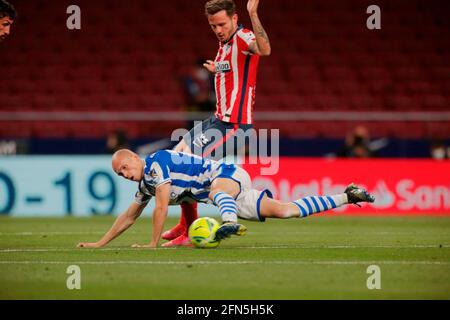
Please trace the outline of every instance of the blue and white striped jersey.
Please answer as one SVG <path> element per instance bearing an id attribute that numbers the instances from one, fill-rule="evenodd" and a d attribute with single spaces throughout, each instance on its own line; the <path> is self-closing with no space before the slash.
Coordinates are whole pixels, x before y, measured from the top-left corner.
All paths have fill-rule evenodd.
<path id="1" fill-rule="evenodd" d="M 170 198 L 170 205 L 178 204 L 184 200 L 191 199 L 198 202 L 213 203 L 208 197 L 212 180 L 219 176 L 231 176 L 235 170 L 234 165 L 228 165 L 194 155 L 168 150 L 160 150 L 150 155 L 145 158 L 144 176 L 139 185 L 139 190 L 149 196 L 154 196 L 156 188 L 160 185 L 167 183 L 171 183 Z"/>

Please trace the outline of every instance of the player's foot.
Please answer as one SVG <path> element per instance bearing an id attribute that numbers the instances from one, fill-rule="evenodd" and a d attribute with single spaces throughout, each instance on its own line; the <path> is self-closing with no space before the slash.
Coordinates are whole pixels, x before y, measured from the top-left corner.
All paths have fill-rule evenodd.
<path id="1" fill-rule="evenodd" d="M 183 225 L 179 223 L 176 226 L 169 230 L 163 233 L 161 237 L 165 240 L 173 240 L 178 237 L 184 234 L 186 230 L 186 227 Z"/>
<path id="2" fill-rule="evenodd" d="M 215 237 L 215 240 L 221 240 L 230 237 L 231 235 L 235 235 L 240 236 L 245 235 L 247 231 L 247 228 L 243 225 L 236 223 L 229 222 L 223 224 L 217 229 Z"/>
<path id="3" fill-rule="evenodd" d="M 375 197 L 369 193 L 364 189 L 359 187 L 352 183 L 348 185 L 344 192 L 345 193 L 347 194 L 348 200 L 349 203 L 358 205 L 359 206 L 358 202 L 368 202 L 372 203 L 375 201 Z"/>
<path id="4" fill-rule="evenodd" d="M 185 246 L 192 246 L 192 244 L 188 236 L 184 234 L 182 234 L 176 238 L 166 243 L 162 244 L 162 247 L 168 247 Z"/>

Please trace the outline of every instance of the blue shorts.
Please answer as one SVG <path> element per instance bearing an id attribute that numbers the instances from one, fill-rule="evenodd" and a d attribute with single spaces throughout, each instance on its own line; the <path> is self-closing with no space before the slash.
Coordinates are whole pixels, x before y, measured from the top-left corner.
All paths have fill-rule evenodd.
<path id="1" fill-rule="evenodd" d="M 192 153 L 202 157 L 215 160 L 219 160 L 227 156 L 236 156 L 245 154 L 243 148 L 248 143 L 250 136 L 254 135 L 252 124 L 235 124 L 222 121 L 213 116 L 196 125 L 183 137 L 184 142 L 190 147 Z"/>

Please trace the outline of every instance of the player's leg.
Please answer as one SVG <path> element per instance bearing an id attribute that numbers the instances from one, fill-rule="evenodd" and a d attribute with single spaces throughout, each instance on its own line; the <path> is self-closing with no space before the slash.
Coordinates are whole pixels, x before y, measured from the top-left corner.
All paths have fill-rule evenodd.
<path id="1" fill-rule="evenodd" d="M 187 237 L 187 232 L 190 225 L 193 221 L 198 218 L 197 203 L 181 203 L 181 211 L 180 222 L 176 226 L 171 229 L 164 232 L 161 236 L 164 240 L 176 240 L 170 243 L 166 243 L 165 246 L 179 245 L 183 245 L 185 243 L 190 243 Z M 191 153 L 191 148 L 185 140 L 189 141 L 191 138 L 183 138 L 175 147 L 173 150 L 178 152 Z M 191 135 L 191 132 L 187 133 Z M 179 239 L 177 238 L 182 237 Z"/>
<path id="2" fill-rule="evenodd" d="M 183 214 L 183 204 L 180 205 L 182 210 L 180 220 L 178 224 L 176 225 L 171 229 L 164 232 L 163 233 L 161 237 L 165 240 L 172 240 L 178 237 L 184 233 L 186 228 L 186 221 L 185 214 Z"/>
<path id="3" fill-rule="evenodd" d="M 183 138 L 173 149 L 174 151 L 179 152 L 188 153 L 192 153 L 190 148 L 189 145 L 188 146 Z"/>
<path id="4" fill-rule="evenodd" d="M 217 178 L 212 182 L 209 197 L 214 203 L 219 208 L 221 216 L 223 222 L 237 222 L 237 205 L 235 200 L 236 196 L 240 193 L 240 187 L 239 183 L 231 179 L 227 178 Z"/>
<path id="5" fill-rule="evenodd" d="M 273 218 L 286 219 L 295 217 L 299 217 L 299 208 L 292 203 L 285 203 L 271 198 L 265 194 L 261 200 L 260 207 L 260 216 L 264 218 Z"/>
<path id="6" fill-rule="evenodd" d="M 180 205 L 181 207 L 181 215 L 179 223 L 171 229 L 166 231 L 162 234 L 162 238 L 166 240 L 170 240 L 170 242 L 165 244 L 165 246 L 172 246 L 188 244 L 190 243 L 187 234 L 189 225 L 198 218 L 197 203 L 191 203 L 185 202 Z"/>
<path id="7" fill-rule="evenodd" d="M 180 246 L 190 246 L 191 243 L 188 237 L 188 227 L 198 218 L 197 207 L 197 203 L 184 202 L 180 204 L 181 208 L 181 215 L 180 222 L 173 228 L 163 233 L 162 238 L 170 241 L 161 245 L 165 247 Z"/>
<path id="8" fill-rule="evenodd" d="M 348 203 L 347 196 L 344 192 L 343 194 L 328 196 L 311 196 L 302 198 L 289 203 L 283 202 L 264 196 L 261 202 L 260 213 L 263 218 L 277 218 L 284 219 L 298 217 L 306 217 L 313 214 L 336 208 Z"/>
<path id="9" fill-rule="evenodd" d="M 225 155 L 224 151 L 228 142 L 233 136 L 237 129 L 236 125 L 224 123 L 214 117 L 211 117 L 198 124 L 191 129 L 176 146 L 173 150 L 180 152 L 193 153 L 203 157 L 219 160 Z M 180 223 L 170 230 L 162 234 L 163 239 L 170 240 L 174 239 L 172 243 L 167 243 L 166 246 L 188 243 L 187 232 L 190 224 L 198 218 L 197 205 L 187 204 L 182 207 L 182 213 L 180 219 Z"/>
<path id="10" fill-rule="evenodd" d="M 238 206 L 235 199 L 241 191 L 241 187 L 238 181 L 228 178 L 217 178 L 212 182 L 209 197 L 219 209 L 223 223 L 216 232 L 216 239 L 221 240 L 232 235 L 244 235 L 246 232 L 246 227 L 237 223 Z"/>
<path id="11" fill-rule="evenodd" d="M 336 208 L 346 204 L 362 202 L 374 202 L 374 197 L 368 193 L 365 189 L 359 188 L 353 184 L 350 184 L 342 194 L 339 194 L 327 196 L 310 196 L 302 198 L 290 203 L 286 203 L 264 196 L 261 201 L 260 210 L 261 216 L 265 218 L 280 218 L 282 219 L 296 217 L 306 217 L 310 215 Z"/>

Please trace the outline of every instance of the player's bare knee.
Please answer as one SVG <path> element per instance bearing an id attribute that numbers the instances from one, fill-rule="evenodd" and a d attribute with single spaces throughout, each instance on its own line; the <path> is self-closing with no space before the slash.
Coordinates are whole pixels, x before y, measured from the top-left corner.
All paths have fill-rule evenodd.
<path id="1" fill-rule="evenodd" d="M 239 195 L 240 191 L 240 186 L 237 182 L 230 179 L 224 178 L 216 178 L 211 185 L 210 198 L 216 196 L 214 195 L 220 192 L 223 192 L 235 198 Z"/>
<path id="2" fill-rule="evenodd" d="M 216 189 L 212 189 L 209 194 L 209 198 L 213 201 L 214 201 L 214 197 L 219 193 L 224 193 L 234 198 L 235 199 L 238 193 L 234 194 L 232 194 L 223 189 L 219 188 L 214 188 Z"/>

